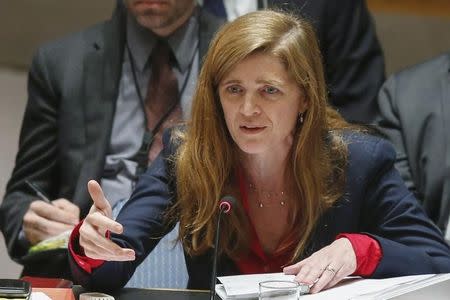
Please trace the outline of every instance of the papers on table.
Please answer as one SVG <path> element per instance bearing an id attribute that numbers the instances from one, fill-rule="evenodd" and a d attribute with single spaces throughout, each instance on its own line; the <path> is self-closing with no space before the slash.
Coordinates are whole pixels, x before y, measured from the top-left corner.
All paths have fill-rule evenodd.
<path id="1" fill-rule="evenodd" d="M 45 293 L 39 292 L 33 292 L 32 291 L 30 300 L 52 300 L 52 299 L 48 297 Z"/>
<path id="2" fill-rule="evenodd" d="M 398 277 L 383 279 L 365 279 L 358 277 L 349 277 L 345 279 L 339 284 L 332 288 L 313 295 L 303 295 L 302 300 L 308 300 L 349 299 L 356 300 L 379 299 L 390 299 L 396 296 L 450 279 L 450 273 L 448 274 L 434 274 L 410 276 Z M 271 273 L 269 274 L 241 275 L 235 276 L 217 277 L 222 284 L 216 285 L 216 293 L 223 299 L 258 299 L 259 282 L 269 280 L 294 280 L 294 275 L 285 275 L 281 273 Z"/>
<path id="3" fill-rule="evenodd" d="M 217 295 L 223 299 L 257 299 L 259 291 L 259 282 L 270 280 L 284 280 L 293 281 L 295 276 L 293 275 L 286 275 L 282 273 L 267 273 L 265 274 L 253 274 L 249 275 L 227 276 L 218 277 L 219 281 L 223 284 L 216 285 L 216 291 Z"/>
<path id="4" fill-rule="evenodd" d="M 439 275 L 424 275 L 408 276 L 380 279 L 373 279 L 351 278 L 346 279 L 331 289 L 312 295 L 305 296 L 304 299 L 311 300 L 346 299 L 356 300 L 381 299 L 389 299 L 399 295 L 422 287 L 420 283 L 432 284 L 446 279 L 450 279 L 450 274 L 441 274 Z"/>

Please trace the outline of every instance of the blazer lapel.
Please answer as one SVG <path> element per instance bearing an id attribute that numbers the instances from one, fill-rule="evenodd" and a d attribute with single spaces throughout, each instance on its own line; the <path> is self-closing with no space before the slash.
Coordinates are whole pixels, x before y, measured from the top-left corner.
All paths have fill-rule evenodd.
<path id="1" fill-rule="evenodd" d="M 119 85 L 121 75 L 122 61 L 125 42 L 125 8 L 119 3 L 111 20 L 105 24 L 103 30 L 99 36 L 93 39 L 92 51 L 86 55 L 84 71 L 83 106 L 85 121 L 85 125 L 86 145 L 84 151 L 84 161 L 81 169 L 76 188 L 74 198 L 75 203 L 80 207 L 82 216 L 84 216 L 90 208 L 91 204 L 87 189 L 87 181 L 90 179 L 100 179 L 102 173 L 107 149 L 109 144 Z"/>

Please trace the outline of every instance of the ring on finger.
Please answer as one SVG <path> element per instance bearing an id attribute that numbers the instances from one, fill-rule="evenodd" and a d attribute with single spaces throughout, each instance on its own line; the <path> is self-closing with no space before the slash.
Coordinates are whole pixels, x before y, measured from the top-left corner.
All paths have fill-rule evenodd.
<path id="1" fill-rule="evenodd" d="M 333 275 L 336 274 L 336 270 L 335 269 L 330 266 L 332 265 L 328 265 L 325 269 L 325 270 L 333 273 Z"/>

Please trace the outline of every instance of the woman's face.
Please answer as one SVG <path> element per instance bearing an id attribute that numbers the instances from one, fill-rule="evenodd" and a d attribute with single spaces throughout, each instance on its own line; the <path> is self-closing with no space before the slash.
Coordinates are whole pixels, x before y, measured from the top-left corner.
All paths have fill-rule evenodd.
<path id="1" fill-rule="evenodd" d="M 278 58 L 268 54 L 256 53 L 248 57 L 234 67 L 223 79 L 219 84 L 219 95 L 228 129 L 234 141 L 243 152 L 250 154 L 260 154 L 281 146 L 292 147 L 293 133 L 296 126 L 299 112 L 305 112 L 307 105 L 302 90 L 287 72 L 285 67 Z"/>

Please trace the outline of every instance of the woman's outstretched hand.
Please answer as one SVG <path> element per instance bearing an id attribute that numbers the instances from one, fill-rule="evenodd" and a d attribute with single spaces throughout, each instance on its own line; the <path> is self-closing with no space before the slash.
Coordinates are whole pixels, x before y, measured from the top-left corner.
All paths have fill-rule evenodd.
<path id="1" fill-rule="evenodd" d="M 301 283 L 307 284 L 311 286 L 310 293 L 316 293 L 324 289 L 330 288 L 346 277 L 354 273 L 357 266 L 356 256 L 350 241 L 346 238 L 339 238 L 329 245 L 316 252 L 309 257 L 293 265 L 285 267 L 283 270 L 284 274 L 296 275 L 295 280 Z"/>
<path id="2" fill-rule="evenodd" d="M 110 261 L 129 261 L 135 259 L 135 253 L 133 249 L 128 249 L 122 248 L 106 237 L 106 232 L 108 231 L 119 234 L 123 233 L 123 228 L 121 224 L 112 219 L 112 209 L 99 184 L 96 181 L 92 180 L 88 182 L 88 190 L 93 202 L 93 204 L 79 231 L 80 235 L 79 241 L 84 250 L 85 255 L 91 258 Z"/>

